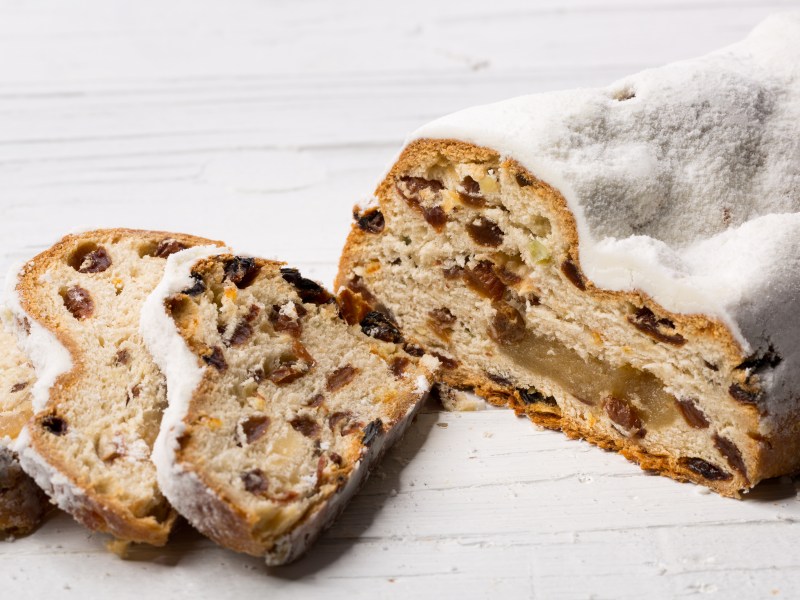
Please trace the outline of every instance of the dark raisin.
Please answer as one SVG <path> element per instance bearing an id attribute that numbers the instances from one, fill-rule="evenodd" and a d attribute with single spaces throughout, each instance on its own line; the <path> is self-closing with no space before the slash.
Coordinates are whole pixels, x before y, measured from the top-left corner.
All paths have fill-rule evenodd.
<path id="1" fill-rule="evenodd" d="M 329 416 L 328 421 L 330 429 L 334 432 L 338 430 L 341 435 L 349 435 L 358 431 L 363 427 L 363 423 L 356 420 L 354 415 L 349 411 L 338 411 Z"/>
<path id="2" fill-rule="evenodd" d="M 480 184 L 470 176 L 466 176 L 462 181 L 461 184 L 463 191 L 459 192 L 459 196 L 463 204 L 476 208 L 484 207 L 486 203 L 485 199 L 481 193 Z"/>
<path id="3" fill-rule="evenodd" d="M 363 333 L 371 337 L 382 341 L 394 343 L 403 343 L 403 337 L 397 326 L 385 315 L 376 311 L 371 311 L 360 321 L 360 326 Z"/>
<path id="4" fill-rule="evenodd" d="M 41 419 L 40 423 L 43 429 L 56 436 L 63 436 L 67 431 L 67 424 L 63 419 L 54 415 L 47 415 Z"/>
<path id="5" fill-rule="evenodd" d="M 586 285 L 583 276 L 577 266 L 573 263 L 571 259 L 566 259 L 561 266 L 561 270 L 568 280 L 579 289 L 583 291 L 586 289 Z"/>
<path id="6" fill-rule="evenodd" d="M 259 495 L 267 492 L 269 487 L 267 478 L 261 469 L 254 469 L 244 473 L 240 476 L 244 485 L 245 490 L 251 493 Z"/>
<path id="7" fill-rule="evenodd" d="M 723 481 L 731 479 L 732 475 L 726 472 L 720 468 L 700 458 L 694 457 L 682 458 L 679 462 L 686 468 L 710 481 Z"/>
<path id="8" fill-rule="evenodd" d="M 397 378 L 401 378 L 406 369 L 411 362 L 409 359 L 403 356 L 396 356 L 391 360 L 390 365 L 390 369 L 393 375 Z"/>
<path id="9" fill-rule="evenodd" d="M 681 335 L 677 333 L 670 333 L 669 330 L 674 330 L 674 323 L 668 318 L 657 319 L 654 313 L 646 307 L 641 307 L 636 311 L 634 315 L 628 317 L 628 321 L 641 331 L 657 341 L 671 344 L 677 346 L 681 346 L 686 343 L 686 339 Z"/>
<path id="10" fill-rule="evenodd" d="M 196 296 L 202 293 L 206 290 L 206 286 L 203 280 L 202 274 L 192 272 L 191 277 L 194 283 L 189 287 L 182 291 L 182 293 L 191 296 Z"/>
<path id="11" fill-rule="evenodd" d="M 459 362 L 452 358 L 437 352 L 431 352 L 430 354 L 438 359 L 444 368 L 449 369 L 454 369 L 459 366 Z"/>
<path id="12" fill-rule="evenodd" d="M 65 291 L 62 295 L 63 302 L 68 311 L 78 320 L 83 320 L 91 316 L 94 311 L 94 303 L 89 292 L 80 286 L 73 286 Z"/>
<path id="13" fill-rule="evenodd" d="M 255 415 L 250 417 L 241 423 L 242 432 L 244 433 L 247 444 L 252 444 L 264 436 L 270 425 L 271 421 L 269 417 L 265 415 Z"/>
<path id="14" fill-rule="evenodd" d="M 425 219 L 437 232 L 441 232 L 447 222 L 447 216 L 442 207 L 438 206 L 427 208 L 423 206 L 422 212 Z"/>
<path id="15" fill-rule="evenodd" d="M 370 446 L 376 437 L 383 432 L 383 424 L 381 419 L 375 419 L 367 425 L 364 429 L 364 434 L 362 440 L 362 444 L 365 446 Z"/>
<path id="16" fill-rule="evenodd" d="M 711 370 L 715 372 L 719 372 L 719 369 L 716 365 L 709 362 L 705 360 L 703 360 L 705 366 Z"/>
<path id="17" fill-rule="evenodd" d="M 405 352 L 412 356 L 416 357 L 420 357 L 424 355 L 424 349 L 416 345 L 410 343 L 406 343 L 402 346 Z"/>
<path id="18" fill-rule="evenodd" d="M 248 340 L 249 340 L 253 333 L 253 327 L 246 321 L 241 321 L 234 330 L 228 342 L 229 346 L 237 346 L 243 344 Z"/>
<path id="19" fill-rule="evenodd" d="M 504 267 L 494 266 L 494 271 L 497 277 L 506 285 L 511 286 L 518 284 L 522 281 L 522 277 Z"/>
<path id="20" fill-rule="evenodd" d="M 85 254 L 77 270 L 82 273 L 97 273 L 105 271 L 111 266 L 112 262 L 111 258 L 104 247 L 100 246 L 93 251 Z"/>
<path id="21" fill-rule="evenodd" d="M 319 407 L 323 403 L 325 399 L 324 394 L 318 393 L 305 402 L 305 406 L 313 408 Z"/>
<path id="22" fill-rule="evenodd" d="M 297 269 L 284 267 L 286 268 L 281 268 L 281 273 L 284 280 L 294 286 L 302 301 L 319 305 L 328 303 L 335 302 L 333 296 L 317 283 L 311 280 L 304 278 Z"/>
<path id="23" fill-rule="evenodd" d="M 227 364 L 222 350 L 218 347 L 214 347 L 209 353 L 202 355 L 202 359 L 208 364 L 214 367 L 221 372 L 225 371 L 227 368 Z"/>
<path id="24" fill-rule="evenodd" d="M 334 452 L 330 452 L 329 455 L 331 462 L 339 466 L 343 466 L 343 459 L 338 453 Z"/>
<path id="25" fill-rule="evenodd" d="M 480 294 L 493 300 L 500 300 L 504 295 L 506 290 L 506 286 L 498 276 L 494 272 L 492 263 L 488 261 L 481 261 L 473 267 L 464 271 L 464 278 L 467 286 Z"/>
<path id="26" fill-rule="evenodd" d="M 610 419 L 625 430 L 631 435 L 638 437 L 644 437 L 645 431 L 642 426 L 642 422 L 636 407 L 625 401 L 612 396 L 604 401 L 603 406 Z"/>
<path id="27" fill-rule="evenodd" d="M 436 180 L 431 180 L 420 177 L 404 176 L 399 179 L 396 187 L 401 196 L 405 199 L 420 201 L 419 193 L 426 189 L 434 193 L 441 191 L 444 187 L 443 182 Z"/>
<path id="28" fill-rule="evenodd" d="M 301 415 L 296 417 L 289 422 L 294 429 L 303 435 L 310 438 L 318 438 L 320 434 L 321 428 L 318 422 L 310 416 L 305 415 Z"/>
<path id="29" fill-rule="evenodd" d="M 10 393 L 16 393 L 23 390 L 27 387 L 28 383 L 29 382 L 20 382 L 13 385 L 10 390 Z"/>
<path id="30" fill-rule="evenodd" d="M 299 337 L 302 331 L 302 325 L 299 319 L 296 319 L 281 311 L 280 306 L 273 306 L 269 316 L 270 323 L 271 323 L 275 332 L 284 332 L 295 337 Z"/>
<path id="31" fill-rule="evenodd" d="M 769 368 L 776 368 L 782 361 L 782 357 L 776 353 L 774 348 L 771 344 L 767 350 L 759 351 L 748 357 L 735 368 L 738 370 L 747 370 L 753 373 L 757 373 Z"/>
<path id="32" fill-rule="evenodd" d="M 504 302 L 495 302 L 493 305 L 496 311 L 496 313 L 488 330 L 489 336 L 501 345 L 507 346 L 517 344 L 523 340 L 527 332 L 525 320 L 518 310 Z"/>
<path id="33" fill-rule="evenodd" d="M 362 215 L 354 212 L 354 217 L 359 228 L 368 233 L 377 234 L 383 232 L 385 225 L 385 219 L 382 213 L 378 210 L 372 210 Z"/>
<path id="34" fill-rule="evenodd" d="M 702 429 L 708 428 L 709 422 L 701 409 L 696 405 L 695 401 L 689 398 L 675 399 L 677 407 L 690 427 Z"/>
<path id="35" fill-rule="evenodd" d="M 358 373 L 358 369 L 348 364 L 335 370 L 327 377 L 326 384 L 326 389 L 332 392 L 336 391 L 351 383 Z"/>
<path id="36" fill-rule="evenodd" d="M 731 467 L 739 472 L 747 479 L 747 469 L 740 451 L 738 447 L 734 443 L 727 439 L 715 434 L 713 437 L 714 444 L 717 449 L 726 459 L 730 467 Z"/>
<path id="37" fill-rule="evenodd" d="M 554 397 L 550 396 L 545 397 L 543 394 L 532 388 L 524 389 L 526 388 L 518 388 L 517 390 L 523 403 L 527 405 L 536 404 L 545 404 L 551 406 L 557 406 L 557 403 Z"/>
<path id="38" fill-rule="evenodd" d="M 761 392 L 747 389 L 739 384 L 735 383 L 729 387 L 729 395 L 739 402 L 746 404 L 756 404 L 760 401 L 762 394 Z"/>
<path id="39" fill-rule="evenodd" d="M 172 238 L 165 238 L 159 242 L 155 251 L 154 256 L 160 258 L 166 258 L 171 255 L 187 248 L 186 245 Z"/>
<path id="40" fill-rule="evenodd" d="M 533 182 L 525 175 L 522 173 L 515 174 L 515 179 L 517 183 L 520 187 L 526 187 L 532 185 Z"/>
<path id="41" fill-rule="evenodd" d="M 466 230 L 473 241 L 481 245 L 491 247 L 497 247 L 502 244 L 504 236 L 503 230 L 493 221 L 481 216 L 466 225 Z"/>
<path id="42" fill-rule="evenodd" d="M 251 285 L 259 273 L 261 269 L 254 258 L 237 256 L 225 262 L 224 266 L 225 278 L 235 284 L 237 288 L 243 289 Z"/>

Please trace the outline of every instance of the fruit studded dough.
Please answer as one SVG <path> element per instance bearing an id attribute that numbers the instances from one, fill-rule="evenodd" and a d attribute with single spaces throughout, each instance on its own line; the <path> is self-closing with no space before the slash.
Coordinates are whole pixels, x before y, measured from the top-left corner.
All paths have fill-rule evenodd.
<path id="1" fill-rule="evenodd" d="M 645 466 L 734 496 L 763 478 L 797 469 L 800 380 L 800 13 L 787 13 L 768 18 L 743 41 L 703 57 L 648 70 L 605 87 L 534 95 L 474 108 L 442 118 L 417 131 L 376 192 L 376 202 L 356 208 L 356 223 L 343 256 L 336 285 L 392 315 L 422 346 L 449 358 L 448 385 L 473 388 L 528 412 L 534 420 L 621 451 Z"/>

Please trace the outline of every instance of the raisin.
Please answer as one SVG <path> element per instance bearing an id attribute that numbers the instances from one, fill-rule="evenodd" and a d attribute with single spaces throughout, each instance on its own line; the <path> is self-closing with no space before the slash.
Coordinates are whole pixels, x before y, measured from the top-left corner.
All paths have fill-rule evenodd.
<path id="1" fill-rule="evenodd" d="M 459 196 L 463 204 L 475 208 L 480 208 L 486 205 L 485 199 L 481 193 L 480 184 L 470 176 L 466 176 L 461 182 L 461 184 L 463 191 L 459 192 Z"/>
<path id="2" fill-rule="evenodd" d="M 101 246 L 86 254 L 83 258 L 77 270 L 82 273 L 97 273 L 105 271 L 111 266 L 112 262 L 111 258 L 105 248 Z"/>
<path id="3" fill-rule="evenodd" d="M 420 198 L 419 196 L 420 192 L 427 189 L 434 193 L 440 192 L 444 187 L 443 182 L 436 180 L 431 180 L 420 177 L 404 176 L 399 179 L 396 187 L 401 196 L 407 200 L 414 200 L 419 202 Z"/>
<path id="4" fill-rule="evenodd" d="M 250 417 L 241 423 L 242 433 L 243 431 L 247 443 L 251 444 L 257 441 L 265 435 L 270 425 L 271 421 L 269 417 L 265 415 L 255 415 Z"/>
<path id="5" fill-rule="evenodd" d="M 745 388 L 739 384 L 735 383 L 729 387 L 729 395 L 740 403 L 756 405 L 761 400 L 762 393 L 758 391 L 752 391 Z"/>
<path id="6" fill-rule="evenodd" d="M 533 182 L 525 175 L 522 173 L 515 174 L 515 179 L 517 183 L 520 187 L 526 187 L 531 186 Z"/>
<path id="7" fill-rule="evenodd" d="M 481 261 L 473 267 L 465 270 L 464 275 L 465 281 L 468 287 L 480 294 L 493 300 L 500 300 L 504 295 L 507 287 L 495 273 L 491 262 L 487 261 Z"/>
<path id="8" fill-rule="evenodd" d="M 43 429 L 56 436 L 63 436 L 67 431 L 67 426 L 66 421 L 61 418 L 54 415 L 47 415 L 41 419 L 40 423 Z"/>
<path id="9" fill-rule="evenodd" d="M 261 269 L 254 258 L 237 256 L 225 262 L 224 267 L 225 278 L 235 284 L 237 288 L 243 289 L 251 285 L 259 273 Z"/>
<path id="10" fill-rule="evenodd" d="M 496 313 L 488 330 L 489 336 L 501 345 L 507 346 L 517 344 L 523 340 L 527 331 L 524 317 L 512 306 L 504 302 L 495 302 L 493 305 L 496 311 Z"/>
<path id="11" fill-rule="evenodd" d="M 326 384 L 326 389 L 332 392 L 336 391 L 351 383 L 358 373 L 358 369 L 348 364 L 335 370 L 327 377 Z"/>
<path id="12" fill-rule="evenodd" d="M 502 282 L 508 286 L 512 286 L 517 284 L 522 281 L 522 277 L 504 267 L 495 266 L 494 269 L 495 274 Z M 538 304 L 538 297 L 537 302 Z"/>
<path id="13" fill-rule="evenodd" d="M 319 424 L 312 417 L 305 415 L 301 415 L 296 417 L 289 422 L 294 429 L 303 435 L 310 438 L 318 438 L 320 434 L 321 428 Z"/>
<path id="14" fill-rule="evenodd" d="M 363 279 L 359 275 L 354 275 L 347 284 L 347 288 L 360 295 L 363 299 L 366 302 L 370 305 L 377 305 L 377 299 L 372 293 L 366 285 Z"/>
<path id="15" fill-rule="evenodd" d="M 680 459 L 680 463 L 686 468 L 710 481 L 723 481 L 731 479 L 732 475 L 726 472 L 720 468 L 700 458 L 695 457 L 685 458 Z"/>
<path id="16" fill-rule="evenodd" d="M 94 310 L 94 303 L 89 292 L 83 288 L 76 285 L 66 290 L 62 295 L 63 302 L 68 311 L 78 320 L 83 320 L 93 315 Z"/>
<path id="17" fill-rule="evenodd" d="M 447 216 L 441 206 L 435 206 L 428 208 L 423 207 L 422 212 L 425 219 L 437 232 L 441 232 L 447 222 Z"/>
<path id="18" fill-rule="evenodd" d="M 449 369 L 454 369 L 458 367 L 460 363 L 456 360 L 452 358 L 436 352 L 431 352 L 430 354 L 438 359 L 441 363 L 444 368 Z"/>
<path id="19" fill-rule="evenodd" d="M 502 229 L 493 221 L 481 216 L 466 225 L 467 232 L 473 241 L 481 245 L 491 247 L 497 247 L 502 244 L 504 236 Z"/>
<path id="20" fill-rule="evenodd" d="M 568 258 L 562 263 L 561 268 L 562 272 L 572 284 L 582 291 L 586 290 L 586 285 L 583 276 L 578 268 L 572 260 Z"/>
<path id="21" fill-rule="evenodd" d="M 182 291 L 182 293 L 191 296 L 196 296 L 202 293 L 206 290 L 206 286 L 201 275 L 199 273 L 191 272 L 191 277 L 194 282 L 191 286 Z"/>
<path id="22" fill-rule="evenodd" d="M 186 245 L 172 238 L 165 238 L 159 242 L 155 251 L 154 256 L 160 258 L 166 258 L 171 255 L 187 248 Z"/>
<path id="23" fill-rule="evenodd" d="M 354 325 L 360 323 L 371 309 L 370 305 L 365 302 L 360 294 L 354 292 L 347 288 L 340 290 L 338 297 L 339 303 L 339 313 L 341 318 L 350 325 Z"/>
<path id="24" fill-rule="evenodd" d="M 338 453 L 334 452 L 330 452 L 329 455 L 331 462 L 339 466 L 343 466 L 343 459 Z"/>
<path id="25" fill-rule="evenodd" d="M 625 430 L 631 435 L 638 437 L 644 437 L 645 431 L 642 426 L 642 422 L 637 409 L 629 403 L 612 396 L 610 396 L 604 401 L 603 406 L 610 419 Z"/>
<path id="26" fill-rule="evenodd" d="M 524 389 L 526 388 L 518 388 L 517 390 L 523 403 L 527 405 L 536 404 L 545 404 L 551 406 L 557 406 L 557 403 L 554 397 L 550 396 L 545 397 L 543 394 L 532 388 Z"/>
<path id="27" fill-rule="evenodd" d="M 433 309 L 428 312 L 429 317 L 428 322 L 429 327 L 441 338 L 448 341 L 453 330 L 453 326 L 457 319 L 447 307 L 441 308 Z"/>
<path id="28" fill-rule="evenodd" d="M 310 399 L 306 401 L 305 406 L 313 408 L 319 407 L 323 403 L 325 399 L 323 394 L 319 393 L 310 398 Z"/>
<path id="29" fill-rule="evenodd" d="M 502 386 L 509 387 L 513 387 L 513 381 L 510 379 L 499 374 L 486 371 L 486 376 L 492 381 Z"/>
<path id="30" fill-rule="evenodd" d="M 295 337 L 299 337 L 302 331 L 302 325 L 299 319 L 295 319 L 288 315 L 282 312 L 279 306 L 273 306 L 269 316 L 269 320 L 273 327 L 274 331 L 279 332 L 285 332 Z"/>
<path id="31" fill-rule="evenodd" d="M 245 343 L 253 334 L 253 327 L 246 321 L 241 321 L 234 330 L 228 342 L 228 346 L 237 346 Z"/>
<path id="32" fill-rule="evenodd" d="M 281 274 L 284 280 L 294 286 L 302 301 L 319 305 L 328 303 L 335 302 L 333 296 L 317 283 L 311 280 L 304 278 L 297 269 L 291 268 L 281 268 Z"/>
<path id="33" fill-rule="evenodd" d="M 227 364 L 222 350 L 217 346 L 212 349 L 209 353 L 202 355 L 202 359 L 209 365 L 215 367 L 218 371 L 222 372 L 227 369 Z"/>
<path id="34" fill-rule="evenodd" d="M 338 411 L 329 416 L 328 421 L 330 429 L 335 432 L 338 428 L 340 435 L 349 435 L 360 430 L 364 424 L 356 420 L 352 412 L 348 411 Z"/>
<path id="35" fill-rule="evenodd" d="M 267 492 L 269 487 L 267 478 L 261 469 L 254 469 L 249 471 L 245 472 L 240 475 L 242 481 L 245 489 L 249 492 L 258 495 L 263 494 Z"/>
<path id="36" fill-rule="evenodd" d="M 16 393 L 23 390 L 27 387 L 28 383 L 29 382 L 20 382 L 13 385 L 10 390 L 10 393 Z"/>
<path id="37" fill-rule="evenodd" d="M 424 349 L 416 345 L 410 343 L 406 343 L 402 346 L 405 352 L 412 356 L 417 357 L 421 357 L 425 354 Z"/>
<path id="38" fill-rule="evenodd" d="M 375 419 L 367 425 L 364 429 L 364 434 L 362 440 L 362 444 L 365 446 L 370 446 L 376 437 L 383 432 L 383 424 L 381 419 Z"/>
<path id="39" fill-rule="evenodd" d="M 682 415 L 690 427 L 701 429 L 708 428 L 709 422 L 701 409 L 696 405 L 695 401 L 689 398 L 682 398 L 675 400 L 677 406 Z"/>
<path id="40" fill-rule="evenodd" d="M 628 321 L 638 329 L 657 341 L 670 344 L 677 346 L 681 346 L 686 343 L 686 339 L 681 335 L 677 333 L 668 333 L 663 331 L 665 328 L 673 331 L 675 327 L 673 322 L 668 318 L 657 319 L 654 313 L 646 307 L 642 307 L 637 310 L 634 315 L 628 317 Z"/>
<path id="41" fill-rule="evenodd" d="M 776 368 L 782 361 L 782 357 L 776 353 L 774 348 L 771 344 L 766 351 L 759 351 L 748 357 L 735 368 L 738 370 L 747 370 L 753 373 L 757 373 L 769 368 Z"/>
<path id="42" fill-rule="evenodd" d="M 403 343 L 403 337 L 397 326 L 385 315 L 376 311 L 371 311 L 364 317 L 360 323 L 361 330 L 366 335 L 382 341 L 394 343 Z"/>
<path id="43" fill-rule="evenodd" d="M 738 447 L 734 443 L 727 439 L 715 434 L 713 437 L 714 444 L 717 449 L 726 459 L 730 467 L 738 471 L 746 478 L 747 476 L 747 469 L 740 451 Z"/>
<path id="44" fill-rule="evenodd" d="M 406 369 L 411 362 L 409 359 L 403 356 L 397 356 L 392 359 L 390 365 L 390 369 L 393 375 L 397 378 L 401 378 Z"/>
<path id="45" fill-rule="evenodd" d="M 356 211 L 354 215 L 357 225 L 360 229 L 368 233 L 377 234 L 383 232 L 385 225 L 385 219 L 382 213 L 378 210 L 372 210 L 360 216 Z"/>

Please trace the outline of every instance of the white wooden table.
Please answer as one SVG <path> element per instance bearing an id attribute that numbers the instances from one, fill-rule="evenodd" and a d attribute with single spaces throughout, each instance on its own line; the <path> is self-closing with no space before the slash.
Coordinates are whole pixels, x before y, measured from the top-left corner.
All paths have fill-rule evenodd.
<path id="1" fill-rule="evenodd" d="M 437 116 L 467 106 L 529 92 L 605 83 L 641 68 L 696 55 L 739 39 L 766 14 L 800 4 L 781 0 L 659 0 L 651 2 L 588 0 L 402 2 L 221 0 L 0 0 L 0 268 L 33 254 L 70 229 L 114 225 L 184 231 L 224 240 L 250 252 L 282 258 L 329 284 L 349 225 L 351 204 L 369 194 L 409 131 Z M 540 429 L 504 410 L 449 415 L 430 406 L 336 523 L 304 560 L 286 568 L 268 570 L 258 560 L 219 549 L 184 525 L 166 549 L 135 548 L 126 562 L 104 551 L 105 536 L 89 534 L 62 514 L 55 515 L 32 537 L 0 545 L 0 598 L 122 598 L 344 598 L 429 597 L 492 598 L 797 597 L 800 592 L 800 505 L 792 480 L 767 482 L 740 503 L 644 473 L 618 456 Z"/>

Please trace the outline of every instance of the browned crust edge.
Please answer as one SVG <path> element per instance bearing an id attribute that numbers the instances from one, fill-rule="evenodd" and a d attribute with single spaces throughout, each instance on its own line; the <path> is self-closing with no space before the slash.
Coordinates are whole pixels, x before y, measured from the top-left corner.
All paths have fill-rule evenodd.
<path id="1" fill-rule="evenodd" d="M 91 360 L 83 356 L 78 346 L 67 333 L 58 327 L 57 320 L 40 310 L 35 301 L 38 278 L 77 241 L 102 239 L 105 243 L 113 243 L 120 238 L 133 236 L 149 241 L 159 241 L 166 238 L 174 239 L 189 246 L 208 245 L 223 246 L 222 242 L 179 233 L 115 228 L 67 235 L 54 245 L 27 262 L 21 272 L 16 289 L 23 310 L 42 326 L 56 337 L 69 352 L 73 362 L 73 369 L 57 378 L 51 390 L 48 402 L 42 414 L 55 409 L 61 402 L 69 402 L 70 392 L 75 383 L 91 373 Z M 160 522 L 154 517 L 134 517 L 124 504 L 111 497 L 94 492 L 86 482 L 81 482 L 69 462 L 59 455 L 47 451 L 47 445 L 39 428 L 29 427 L 32 449 L 56 471 L 64 475 L 77 487 L 85 491 L 80 505 L 75 505 L 71 513 L 74 518 L 89 529 L 109 533 L 118 539 L 160 546 L 165 544 L 177 516 L 164 500 L 167 517 Z M 37 417 L 36 413 L 29 422 L 31 426 Z"/>

